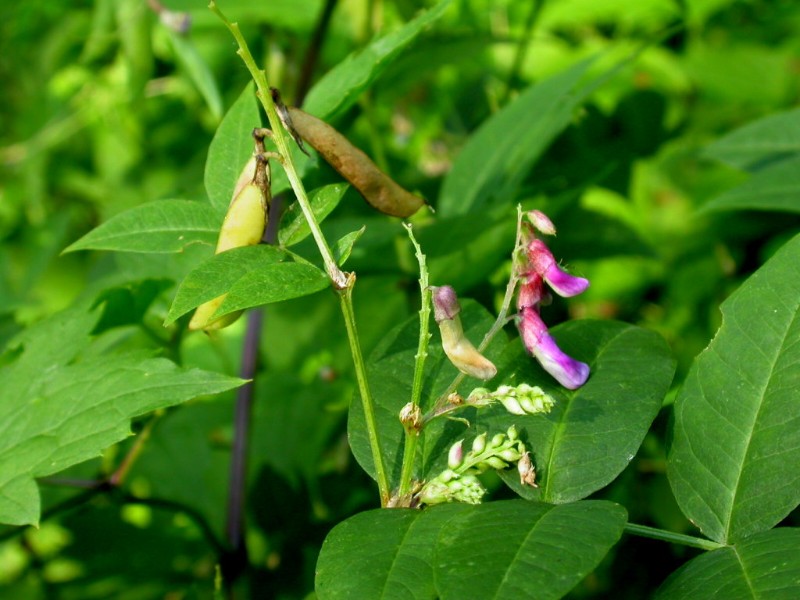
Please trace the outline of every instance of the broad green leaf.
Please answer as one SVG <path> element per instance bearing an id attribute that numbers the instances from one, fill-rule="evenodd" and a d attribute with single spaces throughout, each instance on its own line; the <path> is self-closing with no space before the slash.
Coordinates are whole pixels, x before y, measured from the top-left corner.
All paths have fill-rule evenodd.
<path id="1" fill-rule="evenodd" d="M 341 266 L 347 261 L 352 251 L 354 245 L 363 234 L 367 226 L 363 226 L 360 229 L 347 234 L 338 240 L 337 241 L 333 249 L 335 259 L 338 265 Z"/>
<path id="2" fill-rule="evenodd" d="M 188 75 L 204 99 L 216 122 L 223 116 L 223 104 L 219 89 L 212 73 L 208 66 L 190 39 L 167 28 L 170 39 L 178 61 L 186 71 Z"/>
<path id="3" fill-rule="evenodd" d="M 187 245 L 195 243 L 215 245 L 220 225 L 220 217 L 205 203 L 183 200 L 162 200 L 147 203 L 133 208 L 114 216 L 66 248 L 64 252 L 83 250 L 105 250 L 135 252 L 162 253 L 181 252 Z"/>
<path id="4" fill-rule="evenodd" d="M 476 430 L 504 431 L 513 423 L 524 434 L 537 470 L 538 488 L 522 487 L 515 472 L 502 472 L 506 483 L 524 497 L 560 504 L 583 498 L 608 484 L 625 468 L 636 453 L 660 408 L 671 383 L 675 366 L 669 347 L 658 334 L 632 325 L 610 321 L 572 321 L 553 328 L 552 332 L 560 347 L 568 354 L 591 365 L 591 374 L 585 386 L 571 392 L 561 387 L 521 350 L 514 349 L 515 359 L 498 374 L 498 382 L 525 382 L 540 386 L 557 400 L 550 414 L 518 417 L 496 408 L 479 412 Z"/>
<path id="5" fill-rule="evenodd" d="M 300 209 L 299 204 L 294 202 L 282 217 L 278 238 L 280 245 L 286 247 L 293 245 L 303 240 L 311 233 L 305 217 Z M 322 222 L 338 205 L 348 188 L 348 184 L 340 183 L 335 183 L 316 189 L 308 195 L 312 211 L 318 223 Z"/>
<path id="6" fill-rule="evenodd" d="M 747 181 L 713 199 L 702 206 L 701 211 L 705 212 L 723 210 L 761 210 L 800 213 L 800 179 L 798 175 L 800 171 L 800 157 L 794 157 L 782 161 L 758 171 Z"/>
<path id="7" fill-rule="evenodd" d="M 361 93 L 370 86 L 415 38 L 441 16 L 450 4 L 451 0 L 441 0 L 437 5 L 419 15 L 400 29 L 374 41 L 367 47 L 359 52 L 351 55 L 328 72 L 309 92 L 303 105 L 304 110 L 324 120 L 331 120 L 340 115 L 356 102 Z"/>
<path id="8" fill-rule="evenodd" d="M 574 111 L 585 99 L 588 87 L 579 90 L 578 85 L 592 61 L 582 61 L 570 69 L 530 87 L 517 98 L 485 122 L 471 137 L 459 154 L 444 181 L 436 208 L 443 218 L 468 213 L 490 204 L 500 204 L 510 202 L 533 164 L 558 134 L 570 124 Z"/>
<path id="9" fill-rule="evenodd" d="M 785 112 L 770 115 L 748 124 L 722 137 L 708 147 L 703 154 L 709 158 L 715 159 L 742 170 L 757 170 L 764 164 L 800 152 L 800 109 L 796 108 Z"/>
<path id="10" fill-rule="evenodd" d="M 250 272 L 236 282 L 230 289 L 220 308 L 216 312 L 214 318 L 239 310 L 313 294 L 330 286 L 330 281 L 324 272 L 311 264 L 295 262 L 284 262 L 271 264 Z"/>
<path id="11" fill-rule="evenodd" d="M 434 583 L 433 565 L 437 539 L 442 528 L 456 516 L 474 509 L 468 505 L 449 505 L 432 508 L 424 511 L 404 509 L 381 509 L 360 513 L 337 525 L 328 535 L 321 549 L 316 571 L 316 594 L 320 600 L 347 598 L 368 598 L 378 600 L 434 600 L 438 597 Z M 360 567 L 353 569 L 355 563 Z"/>
<path id="12" fill-rule="evenodd" d="M 668 463 L 668 476 L 676 498 L 685 515 L 707 536 L 720 543 L 735 541 L 770 528 L 783 519 L 800 501 L 800 395 L 800 252 L 800 235 L 796 235 L 721 305 L 722 325 L 711 343 L 695 360 L 675 403 L 673 437 Z"/>
<path id="13" fill-rule="evenodd" d="M 253 129 L 261 126 L 260 115 L 252 83 L 247 85 L 239 97 L 225 115 L 210 144 L 205 168 L 204 183 L 211 205 L 218 214 L 224 214 L 227 210 L 237 181 L 242 170 L 254 152 Z"/>
<path id="14" fill-rule="evenodd" d="M 99 315 L 82 316 L 76 311 L 70 311 L 42 323 L 27 332 L 14 343 L 22 347 L 19 356 L 0 370 L 0 378 L 4 383 L 0 393 L 0 522 L 16 525 L 38 524 L 40 508 L 39 494 L 34 478 L 49 475 L 99 455 L 106 448 L 130 435 L 130 419 L 157 409 L 177 404 L 195 397 L 229 390 L 241 384 L 241 380 L 196 369 L 181 369 L 168 360 L 120 354 L 89 356 L 79 361 L 73 359 L 88 344 L 89 334 Z"/>
<path id="15" fill-rule="evenodd" d="M 459 600 L 467 598 L 497 599 L 532 598 L 540 600 L 561 598 L 595 568 L 620 537 L 627 518 L 625 508 L 607 501 L 586 501 L 556 506 L 517 500 L 487 503 L 459 513 L 442 532 L 436 551 L 435 578 L 441 600 Z"/>
<path id="16" fill-rule="evenodd" d="M 657 600 L 682 600 L 688 598 L 701 598 L 705 600 L 759 599 L 764 600 L 796 600 L 800 586 L 800 529 L 786 527 L 759 533 L 727 547 L 705 553 L 695 558 L 673 573 L 655 594 Z"/>
<path id="17" fill-rule="evenodd" d="M 235 248 L 213 256 L 188 273 L 179 286 L 165 321 L 165 325 L 171 324 L 181 316 L 200 305 L 225 293 L 238 281 L 249 272 L 260 267 L 289 259 L 288 254 L 272 246 L 263 245 Z"/>

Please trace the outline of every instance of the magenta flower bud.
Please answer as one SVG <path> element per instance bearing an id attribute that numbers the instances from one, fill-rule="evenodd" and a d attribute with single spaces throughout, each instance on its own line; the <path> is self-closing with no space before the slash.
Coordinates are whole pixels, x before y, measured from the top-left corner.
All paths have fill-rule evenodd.
<path id="1" fill-rule="evenodd" d="M 434 317 L 437 323 L 441 323 L 441 321 L 454 319 L 459 313 L 461 309 L 455 290 L 450 286 L 430 286 L 434 309 Z"/>
<path id="2" fill-rule="evenodd" d="M 574 276 L 561 269 L 546 244 L 540 240 L 534 238 L 528 246 L 528 258 L 534 271 L 540 275 L 556 293 L 563 297 L 570 297 L 582 293 L 589 285 L 589 281 L 584 278 Z"/>
<path id="3" fill-rule="evenodd" d="M 556 235 L 556 228 L 550 219 L 543 213 L 537 210 L 530 210 L 526 215 L 528 219 L 537 230 L 546 235 Z"/>
<path id="4" fill-rule="evenodd" d="M 451 446 L 448 455 L 448 466 L 450 469 L 454 469 L 458 468 L 461 464 L 463 460 L 463 440 L 460 440 Z"/>
<path id="5" fill-rule="evenodd" d="M 525 347 L 537 360 L 545 370 L 551 375 L 563 386 L 569 389 L 576 389 L 584 384 L 588 378 L 590 371 L 589 366 L 568 356 L 559 348 L 535 309 L 529 308 L 524 308 L 518 325 Z"/>

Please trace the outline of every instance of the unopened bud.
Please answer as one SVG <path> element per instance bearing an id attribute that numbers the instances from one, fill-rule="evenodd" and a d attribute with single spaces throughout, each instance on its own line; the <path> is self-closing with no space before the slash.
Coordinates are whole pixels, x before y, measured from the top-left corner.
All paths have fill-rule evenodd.
<path id="1" fill-rule="evenodd" d="M 556 228 L 550 219 L 542 212 L 538 210 L 532 210 L 526 213 L 527 218 L 536 229 L 542 233 L 548 235 L 556 235 Z"/>
<path id="2" fill-rule="evenodd" d="M 489 448 L 496 448 L 502 446 L 505 442 L 506 438 L 504 433 L 495 434 L 489 444 Z"/>
<path id="3" fill-rule="evenodd" d="M 521 455 L 519 451 L 513 448 L 509 448 L 500 452 L 498 455 L 501 458 L 505 461 L 509 463 L 518 461 L 520 459 Z"/>
<path id="4" fill-rule="evenodd" d="M 492 456 L 483 461 L 487 464 L 492 468 L 498 470 L 503 470 L 507 468 L 508 464 L 501 459 L 500 457 L 496 456 Z"/>
<path id="5" fill-rule="evenodd" d="M 463 440 L 459 440 L 459 441 L 452 445 L 449 451 L 448 456 L 448 468 L 455 469 L 461 465 L 463 458 Z"/>
<path id="6" fill-rule="evenodd" d="M 472 447 L 472 452 L 476 454 L 483 452 L 486 447 L 487 435 L 486 431 L 478 436 L 473 440 Z"/>

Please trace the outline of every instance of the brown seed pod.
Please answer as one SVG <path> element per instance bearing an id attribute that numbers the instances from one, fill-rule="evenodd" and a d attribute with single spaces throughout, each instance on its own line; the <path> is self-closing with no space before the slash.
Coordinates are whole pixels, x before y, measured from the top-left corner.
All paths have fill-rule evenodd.
<path id="1" fill-rule="evenodd" d="M 425 204 L 423 199 L 407 191 L 379 169 L 366 154 L 352 144 L 335 129 L 323 121 L 297 108 L 287 107 L 288 114 L 291 119 L 292 126 L 298 135 L 322 155 L 324 159 L 358 190 L 368 203 L 383 213 L 399 217 L 410 217 Z"/>

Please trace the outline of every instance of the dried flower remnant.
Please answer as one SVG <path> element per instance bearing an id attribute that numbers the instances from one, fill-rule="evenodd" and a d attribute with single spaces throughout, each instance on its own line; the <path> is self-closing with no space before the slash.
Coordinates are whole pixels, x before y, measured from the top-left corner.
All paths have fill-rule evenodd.
<path id="1" fill-rule="evenodd" d="M 434 310 L 434 317 L 440 328 L 443 349 L 451 363 L 464 374 L 483 380 L 488 380 L 495 376 L 497 372 L 495 365 L 481 354 L 464 334 L 459 315 L 461 309 L 454 289 L 450 286 L 431 287 Z"/>

